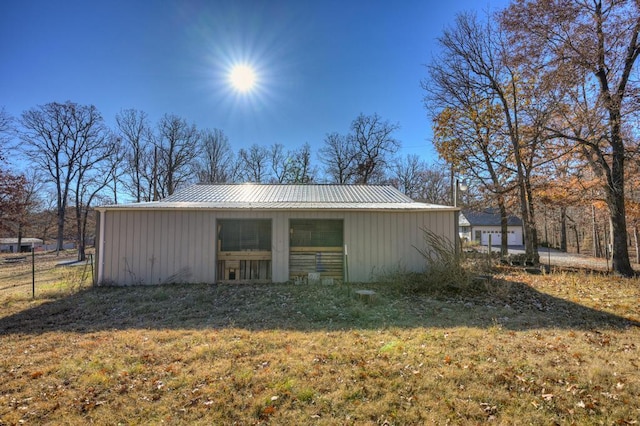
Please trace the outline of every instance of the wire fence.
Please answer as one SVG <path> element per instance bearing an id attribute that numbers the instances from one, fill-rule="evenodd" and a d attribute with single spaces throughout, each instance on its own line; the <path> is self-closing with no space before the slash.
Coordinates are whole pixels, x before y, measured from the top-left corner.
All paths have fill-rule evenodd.
<path id="1" fill-rule="evenodd" d="M 48 293 L 91 285 L 93 278 L 93 256 L 88 254 L 86 262 L 77 262 L 77 252 L 65 251 L 58 254 L 54 252 L 44 253 L 33 253 L 4 254 L 0 255 L 0 297 L 5 298 L 14 296 L 35 298 Z"/>

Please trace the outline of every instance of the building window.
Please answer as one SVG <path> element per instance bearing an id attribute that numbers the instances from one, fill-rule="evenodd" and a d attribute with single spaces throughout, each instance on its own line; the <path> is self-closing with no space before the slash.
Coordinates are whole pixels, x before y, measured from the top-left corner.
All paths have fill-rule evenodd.
<path id="1" fill-rule="evenodd" d="M 219 238 L 221 251 L 271 251 L 271 221 L 267 219 L 262 219 L 258 220 L 219 220 Z"/>
<path id="2" fill-rule="evenodd" d="M 291 247 L 342 247 L 343 243 L 343 220 L 319 220 L 293 219 L 290 221 Z"/>

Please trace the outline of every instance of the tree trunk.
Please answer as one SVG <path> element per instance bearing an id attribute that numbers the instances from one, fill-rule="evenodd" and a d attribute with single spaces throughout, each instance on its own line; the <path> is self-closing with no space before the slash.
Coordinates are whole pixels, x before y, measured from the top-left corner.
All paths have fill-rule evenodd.
<path id="1" fill-rule="evenodd" d="M 574 225 L 573 229 L 574 229 L 576 241 L 576 246 L 577 254 L 580 254 L 580 236 L 578 230 L 578 226 L 576 225 Z"/>
<path id="2" fill-rule="evenodd" d="M 595 211 L 595 207 L 596 206 L 592 205 L 592 227 L 593 249 L 593 253 L 594 257 L 601 257 L 601 254 L 599 248 L 599 237 L 597 227 L 596 215 Z"/>
<path id="3" fill-rule="evenodd" d="M 640 265 L 640 254 L 639 235 L 638 225 L 637 222 L 634 226 L 635 247 L 636 255 L 636 263 Z"/>
<path id="4" fill-rule="evenodd" d="M 501 229 L 501 247 L 500 254 L 501 258 L 505 258 L 508 254 L 508 218 L 506 208 L 504 204 L 504 200 L 500 196 L 498 201 L 500 213 Z"/>
<path id="5" fill-rule="evenodd" d="M 528 261 L 534 264 L 539 264 L 539 256 L 537 244 L 537 231 L 534 216 L 534 209 L 532 203 L 532 198 L 530 188 L 527 183 L 527 179 L 522 170 L 518 170 L 518 175 L 520 195 L 521 211 L 523 223 L 525 250 L 525 254 Z"/>
<path id="6" fill-rule="evenodd" d="M 93 197 L 92 195 L 88 202 L 87 206 L 84 210 L 82 214 L 81 220 L 82 230 L 80 234 L 82 243 L 81 244 L 81 250 L 79 246 L 78 255 L 78 261 L 86 261 L 86 250 L 87 230 L 87 226 L 89 211 L 89 206 Z"/>
<path id="7" fill-rule="evenodd" d="M 18 253 L 21 252 L 22 240 L 23 236 L 22 229 L 22 223 L 18 223 L 18 230 L 17 247 L 17 251 Z"/>
<path id="8" fill-rule="evenodd" d="M 63 249 L 64 239 L 64 221 L 65 223 L 64 206 L 62 209 L 58 209 L 57 228 L 56 251 L 56 255 L 59 255 L 59 252 Z"/>
<path id="9" fill-rule="evenodd" d="M 611 212 L 612 250 L 612 271 L 618 275 L 630 277 L 634 275 L 634 271 L 631 267 L 628 250 L 625 212 L 623 199 L 615 199 L 613 202 L 614 206 Z"/>
<path id="10" fill-rule="evenodd" d="M 456 185 L 455 180 L 455 172 L 453 163 L 451 164 L 450 175 L 450 184 L 451 204 L 452 206 L 456 206 L 457 204 L 455 199 L 453 198 L 455 197 L 457 192 L 455 186 Z"/>
<path id="11" fill-rule="evenodd" d="M 86 252 L 85 248 L 86 248 L 84 239 L 81 239 L 78 243 L 78 255 L 77 257 L 78 261 L 85 261 L 86 259 Z"/>
<path id="12" fill-rule="evenodd" d="M 154 157 L 153 168 L 152 172 L 153 192 L 152 201 L 158 201 L 160 197 L 159 198 L 158 185 L 158 152 L 157 147 L 158 146 L 154 147 Z"/>
<path id="13" fill-rule="evenodd" d="M 79 205 L 76 209 L 76 214 L 77 236 L 77 261 L 84 261 L 86 257 L 85 252 L 85 243 L 83 234 L 82 213 L 81 208 Z"/>
<path id="14" fill-rule="evenodd" d="M 114 200 L 114 204 L 118 205 L 118 193 L 117 186 L 118 178 L 116 175 L 115 170 L 113 173 L 113 190 Z"/>
<path id="15" fill-rule="evenodd" d="M 609 184 L 606 187 L 606 198 L 610 214 L 610 221 L 612 237 L 612 269 L 615 274 L 628 277 L 635 275 L 631 266 L 629 256 L 627 242 L 626 215 L 624 199 L 624 152 L 621 141 L 618 145 L 612 141 L 613 150 L 611 171 Z"/>
<path id="16" fill-rule="evenodd" d="M 567 249 L 567 226 L 566 221 L 567 223 L 566 207 L 562 206 L 560 209 L 560 250 L 566 253 Z"/>
<path id="17" fill-rule="evenodd" d="M 548 247 L 550 246 L 548 230 L 547 211 L 546 207 L 545 206 L 544 215 L 544 238 L 545 242 Z"/>

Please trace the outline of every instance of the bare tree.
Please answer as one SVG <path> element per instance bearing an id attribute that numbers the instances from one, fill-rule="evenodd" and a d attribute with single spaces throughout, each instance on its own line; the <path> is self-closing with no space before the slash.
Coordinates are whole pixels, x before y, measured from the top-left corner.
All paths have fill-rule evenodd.
<path id="1" fill-rule="evenodd" d="M 393 124 L 381 118 L 378 114 L 368 115 L 360 114 L 351 124 L 349 133 L 345 136 L 335 132 L 326 135 L 323 146 L 319 151 L 320 160 L 325 166 L 325 172 L 330 181 L 341 184 L 354 183 L 366 184 L 383 182 L 387 171 L 391 164 L 394 155 L 400 147 L 400 142 L 393 137 L 393 133 L 399 128 L 399 124 Z"/>
<path id="2" fill-rule="evenodd" d="M 393 137 L 393 133 L 399 129 L 399 125 L 382 119 L 378 114 L 368 115 L 360 114 L 351 124 L 351 132 L 347 140 L 356 147 L 356 159 L 357 165 L 355 173 L 356 177 L 356 183 L 368 184 L 369 183 L 378 183 L 384 180 L 386 168 L 388 168 L 393 156 L 400 147 L 400 142 Z"/>
<path id="3" fill-rule="evenodd" d="M 422 179 L 423 185 L 421 191 L 418 192 L 416 199 L 425 202 L 435 204 L 446 205 L 450 196 L 450 188 L 447 173 L 443 167 L 438 165 L 433 165 L 422 171 Z"/>
<path id="4" fill-rule="evenodd" d="M 292 150 L 285 150 L 284 146 L 280 144 L 275 144 L 270 147 L 269 152 L 272 173 L 272 181 L 279 183 L 308 183 L 313 180 L 315 171 L 311 164 L 311 149 L 309 144 L 305 143 L 300 149 Z"/>
<path id="5" fill-rule="evenodd" d="M 290 177 L 292 164 L 290 156 L 290 152 L 285 151 L 284 146 L 278 143 L 274 143 L 269 149 L 269 156 L 271 167 L 273 181 L 280 184 L 288 182 Z"/>
<path id="6" fill-rule="evenodd" d="M 409 154 L 405 157 L 396 159 L 391 168 L 391 183 L 403 193 L 413 199 L 434 204 L 447 204 L 450 194 L 447 174 L 445 170 L 437 165 L 430 166 L 417 155 L 413 154 Z"/>
<path id="7" fill-rule="evenodd" d="M 349 142 L 347 137 L 334 132 L 326 135 L 324 141 L 324 145 L 319 151 L 319 156 L 320 160 L 325 166 L 325 173 L 331 182 L 342 184 L 352 183 L 357 165 L 357 151 L 354 145 Z"/>
<path id="8" fill-rule="evenodd" d="M 92 158 L 95 152 L 102 152 L 101 145 L 104 141 L 106 132 L 102 117 L 95 107 L 76 104 L 69 101 L 65 103 L 51 103 L 36 107 L 24 112 L 21 117 L 22 130 L 20 134 L 25 153 L 32 163 L 42 169 L 47 176 L 47 180 L 55 186 L 56 194 L 57 226 L 57 249 L 62 250 L 67 206 L 73 191 L 83 184 L 82 180 L 88 171 L 84 169 L 93 163 L 87 158 Z"/>
<path id="9" fill-rule="evenodd" d="M 210 129 L 201 130 L 200 143 L 200 154 L 198 158 L 197 169 L 198 180 L 202 183 L 223 183 L 233 181 L 233 153 L 230 147 L 228 139 L 222 130 L 218 129 L 208 130 Z"/>
<path id="10" fill-rule="evenodd" d="M 267 181 L 269 177 L 267 170 L 269 162 L 269 150 L 261 145 L 253 144 L 248 150 L 240 149 L 238 156 L 241 179 L 246 182 L 261 183 Z"/>
<path id="11" fill-rule="evenodd" d="M 3 108 L 0 109 L 0 154 L 1 156 L 4 149 L 5 149 L 12 137 L 15 132 L 14 123 L 14 118 Z"/>
<path id="12" fill-rule="evenodd" d="M 289 156 L 291 160 L 290 174 L 289 183 L 301 183 L 306 184 L 313 181 L 316 173 L 316 169 L 311 163 L 311 146 L 306 142 L 300 149 L 290 152 Z"/>
<path id="13" fill-rule="evenodd" d="M 424 184 L 424 175 L 427 168 L 426 162 L 422 161 L 418 155 L 413 154 L 409 154 L 405 157 L 396 159 L 392 165 L 391 170 L 391 180 L 396 188 L 411 198 L 417 199 L 422 191 Z"/>
<path id="14" fill-rule="evenodd" d="M 51 238 L 51 230 L 57 226 L 57 218 L 55 189 L 50 186 L 46 186 L 46 182 L 39 182 L 42 184 L 42 188 L 38 190 L 38 202 L 35 210 L 33 214 L 33 220 L 30 224 L 36 237 L 41 238 L 46 245 Z"/>
<path id="15" fill-rule="evenodd" d="M 154 164 L 156 188 L 159 196 L 164 197 L 171 195 L 179 187 L 193 180 L 195 165 L 200 137 L 195 125 L 191 125 L 178 116 L 165 114 L 160 120 L 155 138 Z"/>
<path id="16" fill-rule="evenodd" d="M 120 147 L 121 139 L 110 133 L 104 128 L 97 124 L 94 133 L 88 138 L 84 148 L 78 151 L 78 169 L 73 190 L 77 236 L 78 260 L 83 261 L 86 257 L 85 253 L 87 238 L 87 232 L 88 216 L 91 210 L 91 206 L 94 200 L 110 183 L 116 169 L 122 160 L 122 151 Z"/>
<path id="17" fill-rule="evenodd" d="M 239 155 L 232 155 L 229 164 L 229 176 L 228 183 L 242 183 L 246 181 L 244 175 L 244 163 Z"/>
<path id="18" fill-rule="evenodd" d="M 151 189 L 152 185 L 151 178 L 151 170 L 153 154 L 153 149 L 151 141 L 151 130 L 146 113 L 135 109 L 129 109 L 119 112 L 116 116 L 117 131 L 122 139 L 122 144 L 124 151 L 123 180 L 122 182 L 125 189 L 133 198 L 136 202 L 146 201 L 150 201 L 152 197 Z"/>

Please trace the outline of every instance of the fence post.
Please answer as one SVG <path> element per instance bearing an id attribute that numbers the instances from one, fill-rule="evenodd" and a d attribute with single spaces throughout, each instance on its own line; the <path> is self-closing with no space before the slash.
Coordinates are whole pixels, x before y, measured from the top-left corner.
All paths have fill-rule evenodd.
<path id="1" fill-rule="evenodd" d="M 32 255 L 32 299 L 35 299 L 35 246 L 33 242 L 32 244 L 32 251 L 31 249 Z"/>

